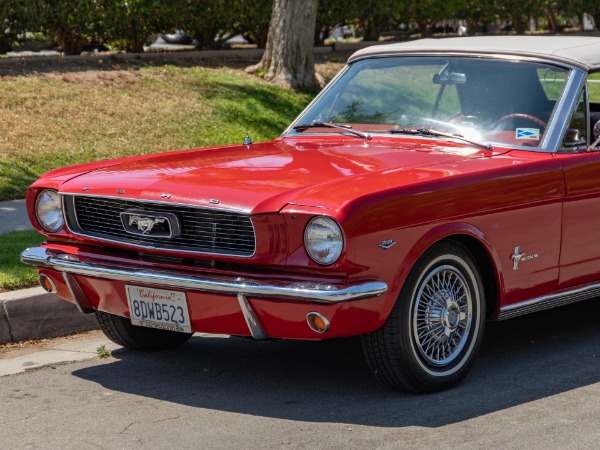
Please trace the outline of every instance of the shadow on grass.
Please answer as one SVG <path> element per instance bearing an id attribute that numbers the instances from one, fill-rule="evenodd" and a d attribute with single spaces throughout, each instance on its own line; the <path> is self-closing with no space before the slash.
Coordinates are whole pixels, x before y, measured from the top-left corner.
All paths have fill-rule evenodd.
<path id="1" fill-rule="evenodd" d="M 9 156 L 0 160 L 0 201 L 25 198 L 26 191 L 29 185 L 34 181 L 46 170 L 50 170 L 52 167 L 45 169 L 39 167 L 40 161 L 33 158 L 25 158 L 17 159 Z"/>
<path id="2" fill-rule="evenodd" d="M 587 302 L 505 322 L 488 324 L 483 347 L 475 366 L 465 382 L 453 389 L 440 393 L 418 396 L 392 392 L 380 386 L 375 382 L 364 363 L 358 339 L 350 339 L 320 342 L 274 341 L 259 342 L 237 338 L 218 338 L 196 337 L 175 351 L 154 353 L 139 353 L 123 350 L 113 352 L 116 362 L 85 368 L 72 372 L 77 377 L 98 383 L 110 390 L 201 408 L 297 421 L 352 424 L 385 427 L 438 427 L 467 420 L 600 382 L 600 298 Z"/>
<path id="3" fill-rule="evenodd" d="M 240 85 L 223 82 L 214 82 L 205 93 L 207 98 L 219 97 L 221 101 L 219 107 L 214 110 L 214 114 L 218 115 L 224 122 L 247 130 L 251 130 L 261 136 L 273 135 L 273 130 L 284 131 L 293 119 L 298 115 L 311 99 L 310 93 L 306 93 L 301 97 L 304 101 L 299 103 L 297 95 L 288 95 L 277 88 L 267 85 L 253 83 Z"/>

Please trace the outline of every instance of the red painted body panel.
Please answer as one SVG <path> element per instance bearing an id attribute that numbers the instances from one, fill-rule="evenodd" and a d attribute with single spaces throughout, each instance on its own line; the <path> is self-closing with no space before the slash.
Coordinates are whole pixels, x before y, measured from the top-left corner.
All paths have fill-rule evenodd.
<path id="1" fill-rule="evenodd" d="M 556 156 L 564 166 L 565 181 L 567 188 L 563 212 L 563 250 L 561 256 L 559 288 L 566 288 L 596 281 L 600 278 L 600 240 L 591 238 L 600 227 L 600 153 L 596 152 L 580 154 L 560 154 Z"/>
<path id="2" fill-rule="evenodd" d="M 496 308 L 556 292 L 558 288 L 559 260 L 567 261 L 568 254 L 561 255 L 562 212 L 566 191 L 562 165 L 569 165 L 569 158 L 557 158 L 553 154 L 501 149 L 492 152 L 433 139 L 380 136 L 368 141 L 335 134 L 281 139 L 269 143 L 185 151 L 144 158 L 132 158 L 111 162 L 108 167 L 84 166 L 79 177 L 74 169 L 50 173 L 38 180 L 29 191 L 28 204 L 31 210 L 37 190 L 47 186 L 68 193 L 119 197 L 207 206 L 210 199 L 219 199 L 219 208 L 250 213 L 257 237 L 257 253 L 251 258 L 193 255 L 192 258 L 234 264 L 228 273 L 250 274 L 254 277 L 276 277 L 335 281 L 380 280 L 388 284 L 389 292 L 378 297 L 334 305 L 317 305 L 333 324 L 327 338 L 372 332 L 384 323 L 412 266 L 431 244 L 448 236 L 465 235 L 482 247 L 494 267 L 498 294 Z M 321 338 L 306 326 L 305 313 L 314 310 L 315 304 L 281 299 L 249 298 L 270 336 L 308 339 Z M 249 335 L 235 297 L 188 292 L 194 330 Z M 124 244 L 110 244 L 114 249 L 106 248 L 104 242 L 70 235 L 68 231 L 48 235 L 52 248 L 69 253 L 89 254 L 108 262 L 131 262 L 142 266 L 227 273 L 226 269 L 206 269 L 140 258 Z M 340 222 L 347 242 L 340 260 L 327 268 L 316 264 L 307 256 L 303 243 L 304 228 L 309 219 L 324 213 Z M 77 277 L 83 288 L 99 309 L 127 317 L 123 283 Z M 539 256 L 521 263 L 519 270 L 513 270 L 512 255 L 518 245 L 522 251 Z M 387 251 L 376 245 L 387 239 L 397 243 Z M 70 296 L 59 282 L 59 295 L 69 300 Z M 147 254 L 180 254 L 148 249 Z M 572 177 L 578 177 L 578 166 L 573 159 Z M 172 195 L 168 201 L 160 198 L 163 192 Z M 571 276 L 575 283 L 585 279 Z"/>
<path id="3" fill-rule="evenodd" d="M 75 177 L 63 183 L 60 191 L 74 193 L 162 201 L 161 193 L 171 194 L 170 202 L 235 210 L 256 214 L 278 211 L 284 205 L 297 199 L 318 196 L 318 205 L 334 210 L 357 194 L 365 193 L 352 186 L 355 181 L 359 183 L 366 178 L 371 180 L 371 189 L 378 190 L 382 188 L 371 175 L 405 168 L 426 166 L 481 156 L 481 152 L 469 150 L 446 143 L 444 147 L 414 140 L 408 143 L 398 139 L 378 139 L 365 144 L 352 138 L 325 139 L 315 136 L 303 139 L 282 139 L 267 143 L 211 149 L 200 149 L 154 156 L 148 160 L 139 159 L 129 160 L 90 172 L 83 177 Z M 209 203 L 209 199 L 219 199 L 219 204 L 215 206 Z M 119 188 L 123 194 L 115 193 Z"/>

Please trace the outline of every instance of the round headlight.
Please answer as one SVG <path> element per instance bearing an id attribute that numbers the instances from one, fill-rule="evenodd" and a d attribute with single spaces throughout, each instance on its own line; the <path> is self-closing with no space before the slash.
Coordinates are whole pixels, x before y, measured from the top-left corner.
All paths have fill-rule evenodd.
<path id="1" fill-rule="evenodd" d="M 317 263 L 323 265 L 330 265 L 337 261 L 342 252 L 344 244 L 344 240 L 342 231 L 340 227 L 333 219 L 326 217 L 316 217 L 311 219 L 306 227 L 304 235 L 304 244 L 307 252 L 312 259 Z"/>
<path id="2" fill-rule="evenodd" d="M 36 217 L 40 225 L 48 232 L 57 232 L 63 227 L 64 223 L 61 200 L 60 196 L 55 190 L 45 189 L 40 192 L 36 200 L 35 211 Z"/>

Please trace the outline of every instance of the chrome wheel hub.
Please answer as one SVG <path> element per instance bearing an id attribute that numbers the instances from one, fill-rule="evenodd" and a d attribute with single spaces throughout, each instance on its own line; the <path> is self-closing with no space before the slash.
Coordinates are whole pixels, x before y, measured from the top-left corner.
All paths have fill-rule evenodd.
<path id="1" fill-rule="evenodd" d="M 467 282 L 461 272 L 455 266 L 445 265 L 434 269 L 425 277 L 419 286 L 413 309 L 413 335 L 416 346 L 420 355 L 428 365 L 439 367 L 446 366 L 455 360 L 467 342 L 471 328 L 473 309 L 471 294 Z"/>
<path id="2" fill-rule="evenodd" d="M 464 313 L 460 311 L 460 308 L 457 302 L 447 299 L 446 306 L 443 311 L 443 321 L 445 329 L 445 334 L 448 335 L 457 328 L 461 320 L 464 319 Z"/>

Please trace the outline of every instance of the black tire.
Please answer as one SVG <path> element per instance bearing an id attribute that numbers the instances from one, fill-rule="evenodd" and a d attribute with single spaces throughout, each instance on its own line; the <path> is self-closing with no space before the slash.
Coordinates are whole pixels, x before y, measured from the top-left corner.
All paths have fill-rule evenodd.
<path id="1" fill-rule="evenodd" d="M 163 350 L 177 347 L 189 339 L 193 333 L 183 333 L 172 331 L 148 328 L 132 325 L 130 319 L 96 310 L 96 316 L 101 329 L 106 336 L 112 341 L 117 344 L 130 349 L 150 351 Z"/>
<path id="2" fill-rule="evenodd" d="M 467 248 L 455 242 L 441 241 L 432 246 L 418 261 L 411 271 L 391 313 L 383 327 L 372 333 L 362 336 L 363 351 L 368 364 L 377 379 L 392 389 L 417 393 L 428 393 L 450 388 L 465 378 L 473 363 L 481 343 L 485 319 L 485 302 L 482 278 L 471 254 Z"/>

